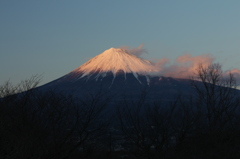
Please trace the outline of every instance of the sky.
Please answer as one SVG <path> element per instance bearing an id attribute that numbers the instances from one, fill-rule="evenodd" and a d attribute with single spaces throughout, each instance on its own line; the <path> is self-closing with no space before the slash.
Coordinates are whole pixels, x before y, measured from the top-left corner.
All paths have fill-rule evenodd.
<path id="1" fill-rule="evenodd" d="M 173 62 L 184 56 L 198 57 L 207 56 L 214 58 L 214 62 L 220 62 L 225 70 L 240 69 L 240 0 L 143 0 L 39 0 L 0 0 L 0 85 L 9 80 L 14 84 L 37 74 L 42 76 L 42 82 L 39 84 L 45 84 L 62 76 L 77 68 L 91 58 L 112 47 L 118 48 L 123 46 L 131 48 L 135 48 L 142 46 L 147 53 L 143 54 L 142 58 L 149 60 L 157 60 L 166 59 Z"/>

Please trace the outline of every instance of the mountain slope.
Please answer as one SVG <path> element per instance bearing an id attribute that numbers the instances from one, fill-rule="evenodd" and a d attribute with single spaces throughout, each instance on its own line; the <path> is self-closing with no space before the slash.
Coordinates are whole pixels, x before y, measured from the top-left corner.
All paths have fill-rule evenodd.
<path id="1" fill-rule="evenodd" d="M 125 50 L 116 48 L 111 48 L 91 59 L 87 62 L 64 76 L 49 83 L 39 88 L 43 90 L 52 89 L 62 92 L 72 94 L 76 96 L 83 96 L 88 93 L 98 92 L 99 90 L 104 91 L 111 92 L 115 97 L 119 99 L 126 95 L 130 95 L 130 99 L 135 96 L 139 96 L 143 91 L 148 91 L 149 99 L 154 100 L 163 99 L 167 100 L 175 97 L 175 94 L 179 93 L 179 90 L 184 90 L 185 93 L 189 93 L 190 86 L 186 80 L 181 80 L 172 78 L 168 78 L 157 76 L 153 77 L 148 75 L 150 73 L 155 71 L 154 66 L 148 61 L 140 58 L 130 53 Z"/>
<path id="2" fill-rule="evenodd" d="M 126 74 L 127 73 L 132 73 L 136 76 L 138 74 L 146 74 L 155 70 L 152 64 L 148 61 L 140 58 L 130 53 L 126 50 L 121 49 L 117 48 L 111 48 L 91 59 L 84 64 L 73 71 L 70 73 L 75 74 L 81 73 L 81 78 L 88 75 L 92 73 L 98 73 L 97 77 L 100 76 L 106 76 L 107 71 L 108 72 L 112 72 L 114 77 L 115 77 L 117 73 L 121 72 Z"/>

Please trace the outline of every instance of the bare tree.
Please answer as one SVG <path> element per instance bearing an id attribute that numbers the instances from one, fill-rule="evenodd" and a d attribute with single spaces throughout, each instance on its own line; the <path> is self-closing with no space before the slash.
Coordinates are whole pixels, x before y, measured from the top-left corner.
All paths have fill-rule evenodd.
<path id="1" fill-rule="evenodd" d="M 87 151 L 87 149 L 91 147 L 95 148 L 101 146 L 101 142 L 98 142 L 103 135 L 103 129 L 106 130 L 106 123 L 103 114 L 108 103 L 109 98 L 102 93 L 101 91 L 94 94 L 89 94 L 88 98 L 78 99 L 70 95 L 62 94 L 52 91 L 48 91 L 42 92 L 35 88 L 39 82 L 38 76 L 34 76 L 28 80 L 26 80 L 15 86 L 12 85 L 9 81 L 0 87 L 0 112 L 0 158 L 59 158 L 72 158 L 74 155 L 79 156 Z"/>
<path id="2" fill-rule="evenodd" d="M 236 117 L 237 113 L 239 113 L 240 100 L 239 91 L 237 91 L 237 84 L 235 79 L 232 73 L 227 74 L 225 77 L 221 68 L 221 65 L 217 63 L 218 64 L 212 64 L 206 67 L 200 64 L 196 72 L 196 76 L 192 78 L 192 85 L 195 90 L 195 95 L 196 105 L 201 106 L 202 111 L 206 113 L 206 123 L 209 129 L 214 130 L 223 130 L 224 128 L 228 128 L 234 124 Z"/>
<path id="3" fill-rule="evenodd" d="M 179 104 L 183 111 L 180 111 L 182 116 L 178 117 L 179 122 L 177 122 L 179 126 L 188 132 L 184 133 L 181 131 L 177 131 L 179 136 L 182 141 L 180 146 L 176 148 L 176 155 L 185 158 L 228 158 L 231 153 L 232 158 L 236 158 L 240 155 L 238 150 L 240 138 L 239 137 L 239 132 L 240 94 L 238 89 L 237 91 L 237 82 L 232 73 L 226 74 L 223 72 L 220 64 L 212 64 L 206 67 L 200 64 L 191 80 L 191 84 L 193 88 L 192 96 L 180 100 Z"/>
<path id="4" fill-rule="evenodd" d="M 176 109 L 176 102 L 170 103 L 172 104 L 166 103 L 160 103 L 160 102 L 152 104 L 148 104 L 146 101 L 146 92 L 143 92 L 141 96 L 138 101 L 125 102 L 118 107 L 117 113 L 119 120 L 121 124 L 121 128 L 124 136 L 127 142 L 125 146 L 126 151 L 130 151 L 137 157 L 153 158 L 158 157 L 164 155 L 165 150 L 172 146 L 173 146 L 173 142 L 172 138 L 175 133 L 173 128 L 174 116 Z"/>

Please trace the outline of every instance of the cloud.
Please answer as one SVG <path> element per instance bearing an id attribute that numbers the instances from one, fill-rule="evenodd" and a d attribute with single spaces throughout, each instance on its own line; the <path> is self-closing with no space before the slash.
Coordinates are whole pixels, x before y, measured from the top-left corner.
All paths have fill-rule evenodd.
<path id="1" fill-rule="evenodd" d="M 196 74 L 196 72 L 200 63 L 203 67 L 207 67 L 212 64 L 215 63 L 215 58 L 209 54 L 205 54 L 196 56 L 194 56 L 190 54 L 185 54 L 181 56 L 180 56 L 172 62 L 170 59 L 166 58 L 159 59 L 155 59 L 151 61 L 153 63 L 154 67 L 154 72 L 149 73 L 150 75 L 155 76 L 161 76 L 177 78 L 188 79 Z M 130 53 L 139 57 L 140 56 L 146 53 L 149 53 L 144 49 L 143 48 L 144 44 L 142 44 L 136 48 L 131 48 L 127 46 L 121 46 L 120 48 L 125 50 L 129 53 Z M 240 70 L 235 68 L 231 70 L 223 71 L 223 76 L 228 77 L 226 76 L 230 74 L 228 73 L 232 73 L 240 85 Z"/>
<path id="2" fill-rule="evenodd" d="M 125 50 L 129 53 L 130 53 L 139 57 L 140 56 L 146 53 L 149 53 L 144 49 L 143 48 L 144 44 L 142 44 L 136 48 L 131 48 L 127 46 L 124 46 L 118 47 Z"/>
<path id="3" fill-rule="evenodd" d="M 170 60 L 166 58 L 158 60 L 155 62 L 154 63 L 156 70 L 158 70 L 158 74 L 164 76 L 168 77 L 181 78 L 188 78 L 193 75 L 197 68 L 200 63 L 205 67 L 213 63 L 214 59 L 213 57 L 209 55 L 205 55 L 193 56 L 189 54 L 185 54 L 185 55 L 179 57 L 172 63 L 171 64 Z"/>
<path id="4" fill-rule="evenodd" d="M 230 73 L 233 74 L 233 75 L 236 80 L 238 85 L 240 85 L 240 70 L 235 68 L 235 69 L 225 71 L 223 74 L 224 76 L 228 77 Z"/>
<path id="5" fill-rule="evenodd" d="M 161 59 L 152 61 L 152 62 L 154 65 L 156 72 L 149 74 L 154 76 L 156 75 L 160 76 L 177 78 L 188 79 L 193 76 L 196 75 L 196 72 L 199 66 L 199 64 L 202 64 L 203 67 L 207 67 L 212 64 L 215 63 L 215 58 L 208 54 L 193 56 L 189 54 L 185 54 L 185 55 L 179 57 L 172 62 L 171 61 L 170 59 L 166 58 Z M 238 84 L 240 85 L 240 70 L 235 68 L 235 69 L 224 71 L 223 69 L 223 77 L 229 77 L 229 73 L 232 73 Z"/>

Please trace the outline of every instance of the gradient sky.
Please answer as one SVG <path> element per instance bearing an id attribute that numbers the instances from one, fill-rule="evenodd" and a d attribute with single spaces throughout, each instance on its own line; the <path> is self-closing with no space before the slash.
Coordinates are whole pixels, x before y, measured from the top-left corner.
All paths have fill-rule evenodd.
<path id="1" fill-rule="evenodd" d="M 37 0 L 0 0 L 0 85 L 10 79 L 11 82 L 17 83 L 36 74 L 42 74 L 43 78 L 41 84 L 47 83 L 68 73 L 84 63 L 89 59 L 112 47 L 128 46 L 133 48 L 143 44 L 148 53 L 142 57 L 149 60 L 155 59 L 168 58 L 173 60 L 187 53 L 193 56 L 198 56 L 204 54 L 209 54 L 214 57 L 216 62 L 221 62 L 226 70 L 235 68 L 240 69 L 240 0 Z"/>

